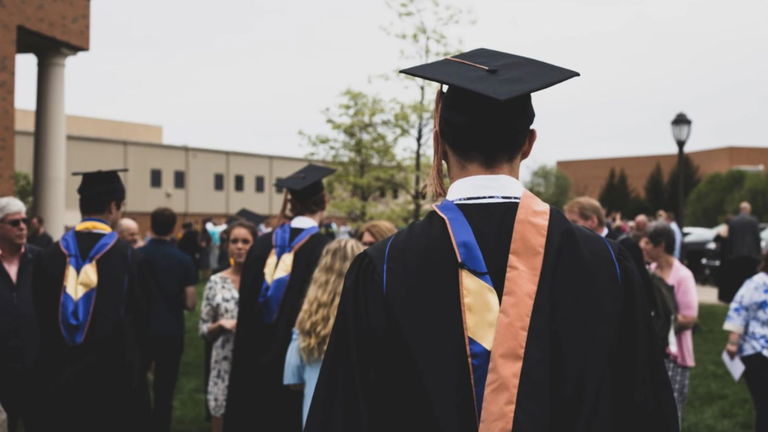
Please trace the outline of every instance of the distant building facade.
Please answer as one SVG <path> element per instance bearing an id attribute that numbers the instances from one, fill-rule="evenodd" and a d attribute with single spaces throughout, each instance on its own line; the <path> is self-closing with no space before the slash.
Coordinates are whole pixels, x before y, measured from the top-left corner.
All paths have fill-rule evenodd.
<path id="1" fill-rule="evenodd" d="M 148 229 L 150 212 L 160 206 L 170 207 L 180 215 L 179 222 L 232 215 L 243 207 L 266 216 L 280 212 L 284 193 L 273 185 L 277 179 L 291 174 L 307 163 L 307 159 L 198 148 L 163 144 L 162 128 L 158 126 L 73 116 L 67 116 L 66 173 L 102 169 L 128 168 L 129 172 L 121 174 L 126 185 L 127 195 L 125 211 L 127 216 L 138 220 L 143 230 Z M 34 139 L 35 115 L 33 111 L 16 110 L 14 170 L 34 175 Z M 64 225 L 72 225 L 78 221 L 77 178 L 67 174 Z"/>
<path id="2" fill-rule="evenodd" d="M 578 196 L 585 195 L 597 198 L 606 182 L 611 169 L 615 169 L 616 173 L 623 169 L 626 173 L 629 184 L 639 195 L 644 196 L 645 183 L 656 164 L 660 164 L 666 180 L 670 172 L 677 165 L 677 155 L 673 154 L 662 155 L 557 161 L 557 168 L 565 174 L 571 181 L 571 193 Z M 742 169 L 763 171 L 768 165 L 768 147 L 724 147 L 709 150 L 695 151 L 686 153 L 697 166 L 702 177 L 714 173 L 725 172 L 731 169 Z"/>

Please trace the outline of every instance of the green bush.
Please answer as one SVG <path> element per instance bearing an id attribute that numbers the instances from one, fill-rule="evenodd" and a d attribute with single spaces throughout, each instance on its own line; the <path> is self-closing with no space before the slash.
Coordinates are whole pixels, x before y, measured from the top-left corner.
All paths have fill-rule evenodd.
<path id="1" fill-rule="evenodd" d="M 732 170 L 725 173 L 717 173 L 707 176 L 692 192 L 687 201 L 686 212 L 686 224 L 697 226 L 714 226 L 723 222 L 728 215 L 736 214 L 740 201 L 747 201 L 751 203 L 753 208 L 753 214 L 760 220 L 765 220 L 768 215 L 768 177 L 765 173 L 747 172 L 740 170 Z"/>

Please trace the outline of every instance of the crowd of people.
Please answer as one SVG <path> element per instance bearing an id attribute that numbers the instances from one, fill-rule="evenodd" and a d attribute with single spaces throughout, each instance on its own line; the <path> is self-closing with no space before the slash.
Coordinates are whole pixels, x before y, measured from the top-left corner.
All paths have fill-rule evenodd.
<path id="1" fill-rule="evenodd" d="M 695 278 L 682 262 L 682 233 L 669 212 L 638 216 L 630 223 L 611 223 L 597 200 L 586 197 L 573 198 L 560 212 L 526 190 L 518 179 L 521 162 L 530 155 L 537 137 L 530 94 L 579 75 L 574 71 L 505 53 L 482 49 L 407 69 L 402 72 L 450 86 L 437 92 L 431 189 L 438 201 L 423 219 L 399 230 L 387 220 L 363 224 L 354 236 L 331 237 L 322 227 L 329 199 L 322 180 L 335 170 L 311 164 L 275 184 L 287 190 L 281 214 L 259 226 L 245 220 L 184 222 L 180 231 L 174 210 L 160 207 L 150 214 L 151 235 L 143 237 L 136 221 L 121 217 L 127 192 L 116 170 L 83 173 L 78 191 L 81 221 L 54 243 L 39 217 L 28 219 L 25 205 L 15 197 L 0 197 L 0 406 L 9 430 L 46 431 L 169 431 L 184 342 L 185 311 L 196 310 L 198 280 L 206 281 L 197 328 L 207 347 L 206 403 L 213 431 L 483 431 L 677 431 L 682 420 L 694 358 L 693 333 L 699 312 Z M 742 205 L 742 215 L 732 219 L 723 235 L 729 260 L 749 256 L 755 265 L 744 271 L 725 322 L 727 354 L 741 357 L 757 414 L 757 431 L 766 430 L 768 371 L 768 275 L 756 268 L 753 235 L 756 222 Z"/>

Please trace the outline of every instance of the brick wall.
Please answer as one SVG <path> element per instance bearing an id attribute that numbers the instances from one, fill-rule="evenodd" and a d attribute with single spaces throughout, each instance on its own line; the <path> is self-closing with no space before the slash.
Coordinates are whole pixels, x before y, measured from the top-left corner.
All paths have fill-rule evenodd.
<path id="1" fill-rule="evenodd" d="M 629 184 L 639 195 L 644 195 L 645 182 L 657 163 L 660 164 L 666 180 L 670 170 L 677 164 L 677 154 L 664 155 L 559 161 L 556 166 L 571 179 L 572 185 L 571 191 L 574 196 L 586 195 L 594 197 L 598 196 L 602 189 L 612 168 L 618 173 L 622 169 L 626 171 Z M 699 168 L 702 177 L 717 172 L 724 172 L 738 166 L 751 166 L 762 165 L 768 169 L 768 148 L 746 147 L 726 147 L 715 149 L 686 153 Z"/>
<path id="2" fill-rule="evenodd" d="M 62 46 L 74 51 L 87 50 L 89 45 L 90 15 L 90 0 L 1 0 L 0 5 L 0 196 L 13 193 L 12 175 L 14 171 L 14 103 L 15 73 L 15 56 L 17 52 L 31 52 L 42 43 L 52 46 Z"/>

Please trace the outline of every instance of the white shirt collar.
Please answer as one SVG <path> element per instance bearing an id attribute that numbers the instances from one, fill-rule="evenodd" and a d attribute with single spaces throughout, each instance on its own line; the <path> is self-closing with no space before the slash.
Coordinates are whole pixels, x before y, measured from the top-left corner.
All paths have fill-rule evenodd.
<path id="1" fill-rule="evenodd" d="M 609 233 L 609 229 L 605 226 L 603 226 L 603 229 L 601 233 L 599 234 L 603 237 L 607 237 L 607 236 Z"/>
<path id="2" fill-rule="evenodd" d="M 318 222 L 313 219 L 305 216 L 295 216 L 290 222 L 290 227 L 295 228 L 304 229 L 318 226 Z"/>
<path id="3" fill-rule="evenodd" d="M 477 203 L 514 202 L 519 200 L 522 194 L 523 186 L 519 180 L 510 176 L 504 175 L 478 175 L 476 176 L 464 177 L 452 183 L 449 188 L 446 195 L 446 200 L 457 201 L 462 204 Z"/>

